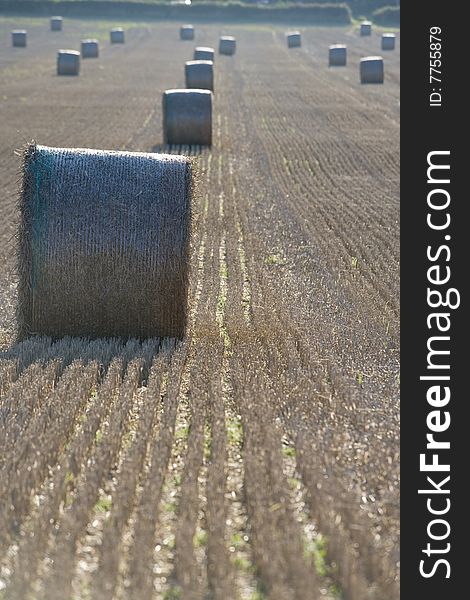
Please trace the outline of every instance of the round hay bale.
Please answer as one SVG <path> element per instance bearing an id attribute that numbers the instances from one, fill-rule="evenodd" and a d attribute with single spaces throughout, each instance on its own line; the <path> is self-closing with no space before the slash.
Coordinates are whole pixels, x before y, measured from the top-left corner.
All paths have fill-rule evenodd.
<path id="1" fill-rule="evenodd" d="M 193 59 L 195 60 L 199 60 L 210 61 L 214 62 L 215 54 L 215 52 L 213 48 L 209 47 L 196 47 L 194 51 L 194 55 Z"/>
<path id="2" fill-rule="evenodd" d="M 187 24 L 180 27 L 180 39 L 183 40 L 194 40 L 195 30 L 194 31 L 194 26 L 190 24 Z"/>
<path id="3" fill-rule="evenodd" d="M 121 43 L 125 43 L 125 33 L 123 29 L 119 27 L 120 28 L 113 28 L 110 32 L 110 41 L 112 44 Z"/>
<path id="4" fill-rule="evenodd" d="M 382 50 L 394 50 L 395 48 L 395 43 L 396 37 L 394 33 L 383 33 L 382 35 L 381 42 L 381 46 Z"/>
<path id="5" fill-rule="evenodd" d="M 360 36 L 370 36 L 372 31 L 372 23 L 368 21 L 365 21 L 360 24 Z"/>
<path id="6" fill-rule="evenodd" d="M 18 261 L 19 279 L 17 316 L 20 339 L 35 333 L 56 338 L 64 336 L 109 337 L 182 337 L 186 326 L 192 184 L 192 160 L 185 156 L 78 149 L 54 148 L 30 144 L 23 153 L 23 172 L 20 199 L 20 219 Z"/>
<path id="7" fill-rule="evenodd" d="M 329 66 L 346 66 L 347 62 L 347 45 L 342 44 L 329 45 Z"/>
<path id="8" fill-rule="evenodd" d="M 211 145 L 212 141 L 212 91 L 200 89 L 172 89 L 164 92 L 163 97 L 163 124 L 164 142 L 168 144 Z"/>
<path id="9" fill-rule="evenodd" d="M 236 51 L 236 38 L 232 36 L 221 36 L 219 40 L 219 53 L 225 55 L 234 55 Z"/>
<path id="10" fill-rule="evenodd" d="M 384 80 L 384 67 L 383 58 L 379 56 L 368 56 L 370 57 L 365 57 L 360 60 L 360 79 L 362 84 L 373 83 L 378 83 L 382 84 Z"/>
<path id="11" fill-rule="evenodd" d="M 213 91 L 214 86 L 213 83 L 214 76 L 213 75 L 213 61 L 201 61 L 187 61 L 185 64 L 185 76 L 186 88 L 199 89 L 204 89 Z"/>
<path id="12" fill-rule="evenodd" d="M 81 54 L 82 58 L 99 58 L 99 43 L 97 39 L 86 39 L 81 41 Z"/>
<path id="13" fill-rule="evenodd" d="M 27 45 L 27 31 L 25 30 L 14 30 L 11 32 L 12 38 L 12 46 L 15 47 L 26 47 Z"/>
<path id="14" fill-rule="evenodd" d="M 57 58 L 57 75 L 71 75 L 75 76 L 79 75 L 80 67 L 80 55 L 79 51 L 62 49 L 58 51 Z"/>
<path id="15" fill-rule="evenodd" d="M 63 23 L 63 18 L 60 16 L 54 16 L 50 18 L 50 30 L 53 31 L 57 32 L 58 31 L 62 31 Z"/>
<path id="16" fill-rule="evenodd" d="M 287 44 L 288 48 L 299 47 L 301 46 L 301 33 L 297 31 L 293 32 L 290 32 L 286 34 Z"/>

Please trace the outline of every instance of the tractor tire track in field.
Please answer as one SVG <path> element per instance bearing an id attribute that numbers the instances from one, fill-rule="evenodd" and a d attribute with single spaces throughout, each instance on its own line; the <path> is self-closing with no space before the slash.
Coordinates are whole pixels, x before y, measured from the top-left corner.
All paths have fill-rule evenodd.
<path id="1" fill-rule="evenodd" d="M 387 53 L 384 86 L 361 86 L 358 81 L 358 58 L 377 53 L 378 34 L 363 40 L 351 29 L 305 28 L 302 49 L 288 50 L 280 28 L 234 25 L 229 29 L 237 38 L 237 55 L 216 57 L 213 148 L 162 146 L 160 97 L 164 89 L 183 86 L 183 62 L 192 58 L 193 45 L 180 42 L 175 23 L 129 24 L 128 42 L 119 48 L 106 43 L 110 23 L 70 20 L 62 39 L 71 46 L 93 31 L 103 44 L 99 61 L 85 61 L 79 79 L 54 77 L 56 42 L 39 22 L 29 23 L 35 58 L 9 50 L 0 57 L 0 82 L 5 93 L 0 110 L 5 129 L 0 148 L 2 258 L 5 265 L 0 274 L 0 344 L 4 350 L 0 357 L 0 598 L 7 600 L 57 599 L 174 600 L 398 599 L 398 236 L 399 52 Z M 33 338 L 13 345 L 15 281 L 11 239 L 15 229 L 17 164 L 13 150 L 32 137 L 51 145 L 192 154 L 199 173 L 193 215 L 188 333 L 184 340 L 88 340 Z M 348 68 L 327 68 L 327 45 L 344 41 L 348 44 Z M 219 25 L 197 25 L 197 44 L 217 45 Z M 9 20 L 0 23 L 0 34 L 11 29 Z"/>

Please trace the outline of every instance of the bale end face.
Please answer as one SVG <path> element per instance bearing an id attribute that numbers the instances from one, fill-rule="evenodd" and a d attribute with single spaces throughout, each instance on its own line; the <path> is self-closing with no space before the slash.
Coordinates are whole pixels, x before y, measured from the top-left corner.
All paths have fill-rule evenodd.
<path id="1" fill-rule="evenodd" d="M 378 56 L 372 56 L 360 59 L 360 79 L 362 84 L 367 84 L 371 83 L 376 84 L 382 84 L 384 81 L 384 67 L 383 58 Z"/>
<path id="2" fill-rule="evenodd" d="M 389 33 L 385 33 L 383 34 L 382 35 L 381 42 L 381 46 L 382 50 L 394 50 L 395 48 L 395 42 L 396 38 L 395 34 Z"/>
<path id="3" fill-rule="evenodd" d="M 165 91 L 163 95 L 163 123 L 164 143 L 181 145 L 197 145 L 210 146 L 212 142 L 212 92 L 204 89 L 175 89 Z"/>
<path id="4" fill-rule="evenodd" d="M 213 91 L 214 87 L 213 62 L 211 61 L 204 61 L 187 61 L 185 64 L 185 78 L 186 88 L 197 89 L 204 89 Z"/>
<path id="5" fill-rule="evenodd" d="M 209 47 L 196 47 L 194 51 L 194 55 L 193 59 L 196 60 L 201 60 L 210 61 L 214 62 L 215 54 L 215 52 L 213 48 Z"/>
<path id="6" fill-rule="evenodd" d="M 78 51 L 70 50 L 59 50 L 57 56 L 57 75 L 65 75 L 78 76 L 80 69 L 80 54 Z"/>
<path id="7" fill-rule="evenodd" d="M 50 30 L 53 31 L 57 32 L 58 31 L 62 31 L 63 25 L 63 18 L 59 16 L 55 16 L 50 18 Z"/>
<path id="8" fill-rule="evenodd" d="M 82 40 L 81 45 L 81 54 L 82 58 L 99 58 L 99 44 L 98 40 L 94 39 L 85 39 L 87 40 Z"/>
<path id="9" fill-rule="evenodd" d="M 299 47 L 301 46 L 301 36 L 300 32 L 291 32 L 286 34 L 287 44 L 288 48 Z"/>
<path id="10" fill-rule="evenodd" d="M 22 185 L 19 202 L 20 220 L 18 255 L 19 284 L 17 313 L 19 337 L 23 338 L 35 333 L 56 338 L 67 336 L 98 337 L 183 337 L 186 325 L 189 264 L 189 244 L 191 227 L 192 163 L 188 157 L 179 156 L 79 149 L 50 148 L 31 144 L 24 150 Z"/>
<path id="11" fill-rule="evenodd" d="M 25 30 L 14 30 L 11 32 L 12 38 L 12 46 L 15 47 L 26 47 L 27 45 L 27 31 Z"/>
<path id="12" fill-rule="evenodd" d="M 110 31 L 110 42 L 113 44 L 121 44 L 125 43 L 125 33 L 123 29 L 121 28 L 115 28 Z"/>
<path id="13" fill-rule="evenodd" d="M 370 36 L 372 31 L 372 23 L 367 21 L 364 22 L 360 24 L 360 35 L 363 36 Z"/>
<path id="14" fill-rule="evenodd" d="M 181 26 L 180 31 L 180 39 L 183 40 L 194 40 L 194 36 L 195 32 L 193 27 L 195 26 L 187 24 L 189 25 L 185 25 Z"/>
<path id="15" fill-rule="evenodd" d="M 236 51 L 236 39 L 231 36 L 221 36 L 219 42 L 219 54 L 226 55 L 234 55 Z"/>
<path id="16" fill-rule="evenodd" d="M 329 66 L 346 66 L 347 62 L 347 49 L 346 45 L 338 44 L 329 46 Z"/>

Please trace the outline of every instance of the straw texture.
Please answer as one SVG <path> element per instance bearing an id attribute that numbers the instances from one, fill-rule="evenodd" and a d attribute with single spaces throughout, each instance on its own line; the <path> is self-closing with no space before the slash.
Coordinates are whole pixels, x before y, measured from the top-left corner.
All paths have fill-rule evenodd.
<path id="1" fill-rule="evenodd" d="M 27 31 L 25 30 L 13 30 L 11 34 L 12 36 L 12 46 L 15 47 L 26 47 L 27 45 Z"/>
<path id="2" fill-rule="evenodd" d="M 347 46 L 342 44 L 337 44 L 329 46 L 329 66 L 346 66 L 347 62 Z"/>
<path id="3" fill-rule="evenodd" d="M 171 144 L 206 145 L 210 146 L 212 142 L 212 92 L 208 90 L 196 89 L 174 89 L 165 91 L 163 95 L 163 121 L 164 143 Z"/>
<path id="4" fill-rule="evenodd" d="M 99 58 L 99 44 L 98 40 L 94 39 L 86 39 L 81 41 L 81 54 L 82 58 Z"/>
<path id="5" fill-rule="evenodd" d="M 225 55 L 231 55 L 235 54 L 236 50 L 236 39 L 232 36 L 221 36 L 219 42 L 219 53 Z"/>
<path id="6" fill-rule="evenodd" d="M 291 32 L 286 34 L 287 44 L 289 48 L 296 47 L 300 47 L 301 45 L 301 33 L 299 32 Z"/>
<path id="7" fill-rule="evenodd" d="M 75 76 L 79 75 L 80 67 L 80 52 L 73 50 L 64 50 L 62 49 L 58 51 L 57 58 L 57 75 L 71 75 Z"/>
<path id="8" fill-rule="evenodd" d="M 187 24 L 180 27 L 180 39 L 183 40 L 193 40 L 194 38 L 195 31 L 194 30 L 194 26 L 189 24 Z"/>
<path id="9" fill-rule="evenodd" d="M 201 60 L 210 61 L 214 62 L 215 54 L 215 52 L 213 48 L 209 47 L 196 47 L 194 51 L 194 60 Z"/>
<path id="10" fill-rule="evenodd" d="M 125 33 L 123 29 L 121 28 L 113 28 L 110 32 L 110 40 L 112 44 L 119 43 L 125 43 Z"/>
<path id="11" fill-rule="evenodd" d="M 51 31 L 62 31 L 63 23 L 63 18 L 59 16 L 55 16 L 50 18 L 50 27 Z"/>
<path id="12" fill-rule="evenodd" d="M 368 56 L 370 57 L 365 57 L 360 60 L 360 75 L 361 83 L 383 83 L 384 79 L 384 69 L 383 58 L 379 56 Z"/>
<path id="13" fill-rule="evenodd" d="M 391 33 L 385 33 L 383 34 L 382 35 L 381 42 L 381 46 L 382 50 L 394 50 L 395 48 L 395 42 L 396 38 L 395 34 Z"/>
<path id="14" fill-rule="evenodd" d="M 186 88 L 200 89 L 204 89 L 213 91 L 214 88 L 213 61 L 201 61 L 187 61 L 185 64 L 185 76 Z"/>
<path id="15" fill-rule="evenodd" d="M 53 336 L 126 337 L 182 336 L 185 330 L 187 309 L 188 261 L 191 219 L 192 171 L 191 159 L 182 156 L 76 149 L 52 148 L 31 144 L 24 150 L 22 186 L 20 197 L 20 220 L 18 262 L 19 278 L 17 318 L 20 339 L 32 334 Z"/>

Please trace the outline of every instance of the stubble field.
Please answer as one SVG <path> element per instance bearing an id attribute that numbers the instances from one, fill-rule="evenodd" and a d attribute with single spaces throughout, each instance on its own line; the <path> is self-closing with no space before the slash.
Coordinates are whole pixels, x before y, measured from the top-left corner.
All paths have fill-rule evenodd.
<path id="1" fill-rule="evenodd" d="M 379 33 L 361 39 L 354 28 L 303 28 L 303 48 L 287 50 L 283 28 L 242 25 L 197 25 L 196 43 L 179 41 L 177 23 L 128 23 L 126 45 L 109 46 L 108 31 L 115 23 L 66 20 L 63 33 L 50 33 L 47 20 L 0 19 L 0 590 L 0 598 L 11 600 L 125 599 L 304 600 L 312 599 L 391 600 L 398 598 L 399 360 L 399 49 L 381 54 Z M 44 145 L 149 151 L 191 152 L 200 164 L 191 255 L 190 321 L 187 336 L 180 344 L 170 340 L 127 341 L 34 338 L 14 344 L 15 271 L 14 246 L 19 159 L 13 151 L 32 138 Z M 184 61 L 191 59 L 194 44 L 216 46 L 220 33 L 237 36 L 236 56 L 216 56 L 212 149 L 162 147 L 161 94 L 165 89 L 184 87 Z M 99 37 L 102 48 L 100 59 L 83 61 L 78 79 L 55 76 L 55 51 L 60 47 L 77 48 L 83 37 Z M 358 58 L 372 54 L 385 57 L 385 85 L 359 85 Z M 327 68 L 327 50 L 329 43 L 348 44 L 348 67 Z M 25 26 L 29 31 L 28 49 L 11 49 L 9 30 Z"/>

